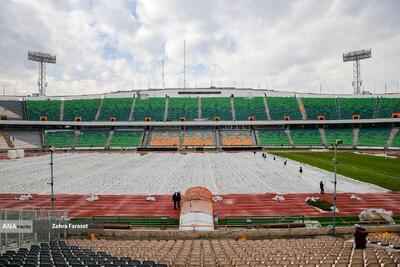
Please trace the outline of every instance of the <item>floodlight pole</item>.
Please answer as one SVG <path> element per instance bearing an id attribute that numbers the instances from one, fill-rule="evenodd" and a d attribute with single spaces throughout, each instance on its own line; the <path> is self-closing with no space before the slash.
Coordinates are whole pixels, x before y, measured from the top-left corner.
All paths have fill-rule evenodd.
<path id="1" fill-rule="evenodd" d="M 360 60 L 366 59 L 371 57 L 372 56 L 371 49 L 367 50 L 362 50 L 354 51 L 347 53 L 343 54 L 343 62 L 353 61 L 353 80 L 352 84 L 354 89 L 354 94 L 359 94 L 361 93 L 361 89 L 362 83 L 361 77 Z"/>
<path id="2" fill-rule="evenodd" d="M 354 93 L 356 94 L 360 94 L 361 92 L 361 82 L 362 84 L 361 77 L 360 62 L 359 60 L 355 60 L 353 64 L 353 81 Z"/>
<path id="3" fill-rule="evenodd" d="M 46 86 L 47 88 L 46 79 L 46 66 L 44 62 L 40 62 L 39 75 L 39 79 L 38 83 L 39 89 L 39 94 L 42 95 L 46 95 Z"/>
<path id="4" fill-rule="evenodd" d="M 39 62 L 39 77 L 38 81 L 39 93 L 40 95 L 45 96 L 46 94 L 47 81 L 46 80 L 46 63 L 53 64 L 57 63 L 56 62 L 56 57 L 55 55 L 51 55 L 47 53 L 35 52 L 28 51 L 28 60 Z"/>

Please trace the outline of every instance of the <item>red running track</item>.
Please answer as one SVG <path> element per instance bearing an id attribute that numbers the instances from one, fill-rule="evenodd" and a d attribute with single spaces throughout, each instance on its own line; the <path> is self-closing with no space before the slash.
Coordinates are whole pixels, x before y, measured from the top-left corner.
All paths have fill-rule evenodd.
<path id="1" fill-rule="evenodd" d="M 156 202 L 149 202 L 145 200 L 146 196 L 134 195 L 136 196 L 124 195 L 100 195 L 98 201 L 92 202 L 85 201 L 88 195 L 63 194 L 56 196 L 55 208 L 61 210 L 68 209 L 70 217 L 115 216 L 167 216 L 178 218 L 180 213 L 172 207 L 171 196 L 161 195 L 155 195 Z M 316 209 L 307 205 L 304 201 L 307 196 L 321 196 L 318 194 L 284 194 L 286 200 L 282 202 L 276 202 L 271 199 L 276 195 L 271 193 L 264 194 L 238 194 L 222 195 L 224 201 L 214 203 L 214 208 L 221 218 L 228 216 L 273 216 L 296 215 L 304 215 L 308 217 L 325 216 L 332 216 L 331 212 L 320 212 Z M 383 208 L 387 210 L 393 211 L 395 215 L 400 215 L 400 192 L 391 192 L 387 193 L 373 193 L 357 194 L 363 200 L 354 200 L 350 199 L 351 193 L 340 193 L 337 198 L 338 216 L 351 216 L 358 215 L 363 210 L 367 208 Z M 32 200 L 24 201 L 16 200 L 17 194 L 0 194 L 0 208 L 11 208 L 34 207 L 51 208 L 50 195 L 40 195 L 34 194 Z M 332 194 L 325 194 L 322 198 L 332 201 Z"/>

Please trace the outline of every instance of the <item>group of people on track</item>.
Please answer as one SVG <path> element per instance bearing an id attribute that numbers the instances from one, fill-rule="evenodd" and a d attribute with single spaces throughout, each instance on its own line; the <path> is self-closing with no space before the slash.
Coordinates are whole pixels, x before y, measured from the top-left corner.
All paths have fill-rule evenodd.
<path id="1" fill-rule="evenodd" d="M 323 181 L 320 181 L 320 185 L 319 183 L 320 189 L 320 194 L 324 194 L 325 193 L 324 190 L 324 185 Z M 300 175 L 301 176 L 303 172 L 303 170 L 302 166 L 300 166 L 298 171 Z M 265 154 L 263 151 L 262 156 L 264 159 L 264 161 L 267 157 L 266 152 Z M 283 162 L 284 166 L 287 166 L 287 160 L 286 160 Z M 274 162 L 276 159 L 275 155 L 273 158 Z M 254 153 L 255 156 L 257 154 L 255 150 Z"/>

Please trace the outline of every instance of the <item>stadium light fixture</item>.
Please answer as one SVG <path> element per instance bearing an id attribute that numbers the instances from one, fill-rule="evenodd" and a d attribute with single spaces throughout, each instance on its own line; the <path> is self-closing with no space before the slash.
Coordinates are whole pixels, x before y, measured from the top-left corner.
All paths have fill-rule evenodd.
<path id="1" fill-rule="evenodd" d="M 362 85 L 361 74 L 360 64 L 360 60 L 371 58 L 372 54 L 370 49 L 366 50 L 364 49 L 362 50 L 354 51 L 346 53 L 343 53 L 343 62 L 354 61 L 353 66 L 353 80 L 352 84 L 354 89 L 354 94 L 361 94 L 360 89 Z"/>
<path id="2" fill-rule="evenodd" d="M 46 76 L 46 63 L 53 64 L 57 63 L 56 62 L 56 55 L 52 55 L 47 53 L 38 52 L 34 52 L 28 51 L 28 60 L 39 62 L 39 76 L 38 83 L 39 91 L 39 95 L 44 96 L 46 95 L 46 89 L 47 85 Z"/>

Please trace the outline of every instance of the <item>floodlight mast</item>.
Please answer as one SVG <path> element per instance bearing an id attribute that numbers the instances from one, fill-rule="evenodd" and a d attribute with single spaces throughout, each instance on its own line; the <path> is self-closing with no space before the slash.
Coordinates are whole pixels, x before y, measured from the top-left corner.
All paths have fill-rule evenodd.
<path id="1" fill-rule="evenodd" d="M 46 67 L 45 63 L 54 64 L 56 63 L 56 55 L 51 55 L 47 53 L 38 52 L 34 52 L 28 51 L 28 60 L 39 62 L 39 76 L 38 83 L 39 91 L 39 95 L 44 96 L 46 95 L 46 89 L 47 85 L 46 76 Z"/>
<path id="2" fill-rule="evenodd" d="M 360 94 L 361 90 L 360 89 L 362 85 L 361 74 L 360 64 L 360 60 L 364 59 L 371 58 L 372 54 L 371 53 L 371 49 L 367 50 L 362 50 L 354 51 L 346 53 L 343 53 L 343 62 L 354 61 L 353 66 L 353 80 L 352 84 L 354 89 L 354 94 Z"/>

